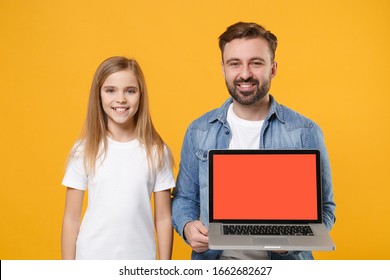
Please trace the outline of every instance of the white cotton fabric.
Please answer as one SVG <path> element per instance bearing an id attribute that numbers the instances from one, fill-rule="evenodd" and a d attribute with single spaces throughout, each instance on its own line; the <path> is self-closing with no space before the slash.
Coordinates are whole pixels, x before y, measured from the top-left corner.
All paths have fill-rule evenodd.
<path id="1" fill-rule="evenodd" d="M 165 150 L 165 166 L 153 176 L 149 168 L 145 149 L 137 139 L 129 142 L 118 142 L 108 138 L 108 144 L 106 156 L 97 161 L 95 173 L 93 177 L 87 175 L 84 168 L 82 156 L 80 152 L 76 154 L 69 164 L 62 182 L 63 185 L 75 189 L 84 190 L 88 189 L 88 206 L 81 225 L 76 244 L 76 259 L 100 259 L 104 260 L 113 259 L 156 259 L 156 252 L 153 215 L 150 201 L 152 192 L 157 192 L 174 187 L 174 179 L 167 152 Z"/>
<path id="2" fill-rule="evenodd" d="M 264 120 L 256 121 L 250 121 L 240 118 L 234 113 L 233 108 L 233 102 L 228 109 L 227 120 L 230 126 L 232 134 L 232 138 L 229 144 L 229 149 L 259 149 L 260 139 L 260 131 L 263 125 Z"/>
<path id="3" fill-rule="evenodd" d="M 229 144 L 229 149 L 259 149 L 260 143 L 260 134 L 262 126 L 263 126 L 264 120 L 258 121 L 250 121 L 239 118 L 233 111 L 233 102 L 228 109 L 227 120 L 230 126 L 232 133 L 232 138 Z M 224 250 L 222 254 L 220 259 L 227 260 L 231 259 L 244 260 L 252 260 L 269 259 L 267 251 L 253 250 Z"/>

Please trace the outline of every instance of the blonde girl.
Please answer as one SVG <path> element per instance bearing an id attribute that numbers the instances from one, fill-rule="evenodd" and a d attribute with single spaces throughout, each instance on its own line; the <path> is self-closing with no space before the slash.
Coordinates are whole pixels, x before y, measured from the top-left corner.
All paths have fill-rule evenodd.
<path id="1" fill-rule="evenodd" d="M 153 126 L 148 106 L 148 95 L 144 75 L 136 60 L 123 57 L 111 57 L 102 62 L 95 72 L 90 92 L 86 121 L 80 137 L 74 146 L 68 158 L 68 164 L 62 184 L 67 187 L 66 200 L 62 231 L 62 259 L 157 259 L 170 259 L 172 250 L 171 192 L 170 188 L 174 187 L 174 179 L 172 171 L 173 160 L 169 149 Z M 88 205 L 81 224 L 83 196 L 88 187 Z M 150 199 L 154 192 L 154 222 Z M 156 248 L 155 234 L 157 238 L 158 252 Z"/>

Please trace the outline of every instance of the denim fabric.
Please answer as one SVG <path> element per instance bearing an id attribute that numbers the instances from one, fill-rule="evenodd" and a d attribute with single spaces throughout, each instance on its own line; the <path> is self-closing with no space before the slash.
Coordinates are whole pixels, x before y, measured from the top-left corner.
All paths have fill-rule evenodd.
<path id="1" fill-rule="evenodd" d="M 231 97 L 219 108 L 205 114 L 191 123 L 187 130 L 182 147 L 180 164 L 176 187 L 173 192 L 172 211 L 174 228 L 182 237 L 185 224 L 194 220 L 200 220 L 208 228 L 208 149 L 228 149 L 231 138 L 231 133 L 227 118 L 227 111 L 232 101 Z M 271 104 L 270 109 L 261 130 L 259 149 L 319 149 L 321 154 L 323 210 L 323 222 L 329 231 L 335 222 L 335 206 L 332 187 L 331 170 L 322 132 L 318 125 L 309 119 L 286 107 L 277 103 L 270 95 Z M 303 252 L 294 251 L 283 254 L 269 252 L 270 259 L 313 259 L 312 252 Z M 209 250 L 199 254 L 193 251 L 191 259 L 218 259 L 222 251 Z"/>

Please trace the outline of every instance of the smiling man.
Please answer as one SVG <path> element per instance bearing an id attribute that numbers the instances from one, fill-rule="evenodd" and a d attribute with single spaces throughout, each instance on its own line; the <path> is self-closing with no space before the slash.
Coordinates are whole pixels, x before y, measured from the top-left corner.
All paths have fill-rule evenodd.
<path id="1" fill-rule="evenodd" d="M 193 122 L 187 130 L 182 149 L 180 167 L 176 187 L 174 191 L 172 208 L 173 216 L 173 224 L 176 230 L 193 249 L 192 259 L 314 259 L 311 251 L 285 251 L 281 252 L 265 251 L 226 251 L 208 250 L 208 150 L 213 149 L 319 149 L 321 154 L 322 176 L 322 192 L 323 222 L 329 231 L 335 222 L 335 209 L 329 160 L 322 132 L 318 125 L 309 119 L 290 109 L 276 102 L 269 92 L 271 81 L 275 76 L 277 71 L 277 64 L 275 60 L 275 52 L 277 45 L 277 39 L 275 35 L 256 23 L 239 22 L 229 27 L 219 38 L 219 45 L 222 56 L 222 67 L 227 88 L 231 96 L 220 108 L 210 111 Z M 262 175 L 260 169 L 258 177 Z"/>

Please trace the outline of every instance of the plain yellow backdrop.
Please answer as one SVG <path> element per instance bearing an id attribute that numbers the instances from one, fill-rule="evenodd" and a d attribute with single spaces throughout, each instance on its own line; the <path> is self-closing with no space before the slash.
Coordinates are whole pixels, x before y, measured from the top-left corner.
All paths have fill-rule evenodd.
<path id="1" fill-rule="evenodd" d="M 64 207 L 65 189 L 61 184 L 66 157 L 81 128 L 85 115 L 89 89 L 94 71 L 103 59 L 115 55 L 123 55 L 136 58 L 145 72 L 150 94 L 152 117 L 157 128 L 172 150 L 178 167 L 181 145 L 185 131 L 190 122 L 205 112 L 218 106 L 228 97 L 220 66 L 220 55 L 216 39 L 228 26 L 238 21 L 255 21 L 274 32 L 280 41 L 275 57 L 279 64 L 278 72 L 272 84 L 271 92 L 279 102 L 296 110 L 316 121 L 323 129 L 332 164 L 337 221 L 331 233 L 337 245 L 335 252 L 315 252 L 316 259 L 390 259 L 390 209 L 389 204 L 390 144 L 390 88 L 389 84 L 390 46 L 390 2 L 386 0 L 356 1 L 351 0 L 307 1 L 220 0 L 178 0 L 154 1 L 142 0 L 102 1 L 0 0 L 0 87 L 1 93 L 0 127 L 1 131 L 0 146 L 0 259 L 59 259 L 61 222 Z M 173 259 L 189 259 L 189 248 L 176 233 L 173 254 Z"/>

